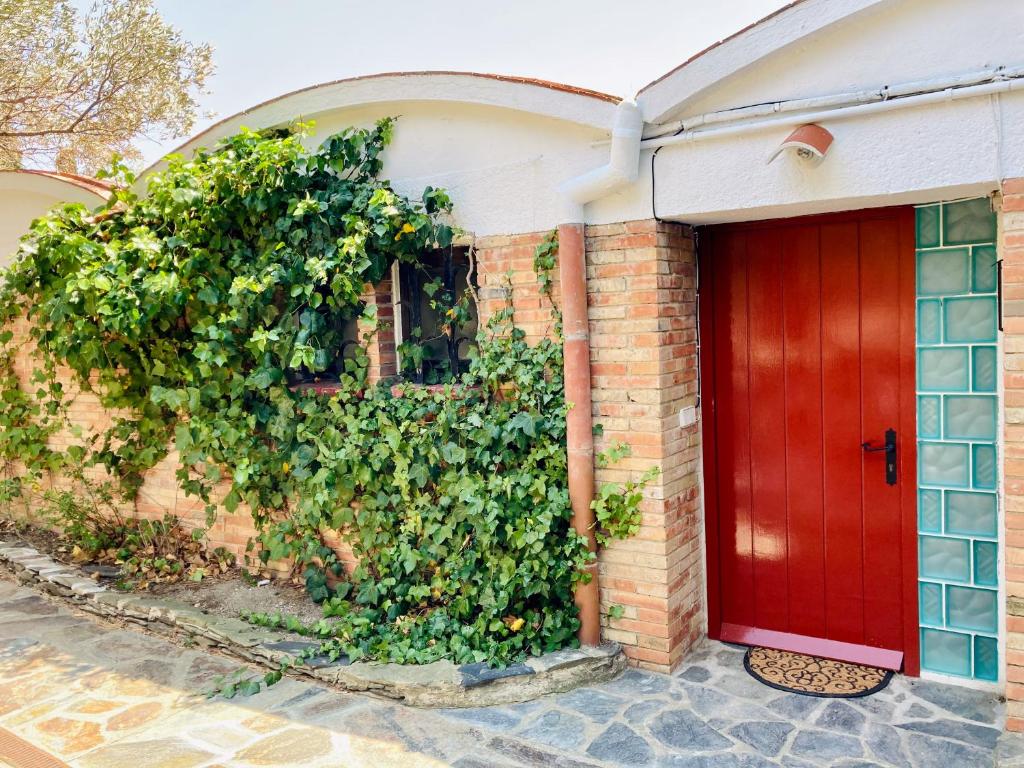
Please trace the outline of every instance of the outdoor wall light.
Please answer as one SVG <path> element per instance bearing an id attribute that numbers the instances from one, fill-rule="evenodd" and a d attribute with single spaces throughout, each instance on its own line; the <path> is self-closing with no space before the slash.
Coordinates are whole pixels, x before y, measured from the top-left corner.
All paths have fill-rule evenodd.
<path id="1" fill-rule="evenodd" d="M 823 161 L 834 140 L 833 136 L 828 130 L 817 124 L 806 124 L 795 129 L 775 150 L 767 162 L 771 164 L 782 152 L 791 151 L 802 161 L 812 166 L 816 166 Z"/>

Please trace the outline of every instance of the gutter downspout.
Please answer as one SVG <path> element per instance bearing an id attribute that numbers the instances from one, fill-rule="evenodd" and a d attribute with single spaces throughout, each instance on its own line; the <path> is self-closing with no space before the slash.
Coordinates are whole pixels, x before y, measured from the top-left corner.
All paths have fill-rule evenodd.
<path id="1" fill-rule="evenodd" d="M 643 116 L 634 101 L 624 100 L 617 106 L 612 132 L 609 163 L 563 183 L 560 188 L 567 206 L 558 231 L 559 265 L 564 341 L 564 380 L 566 400 L 570 405 L 567 417 L 567 442 L 568 480 L 573 526 L 578 535 L 586 537 L 589 551 L 597 553 L 592 504 L 595 486 L 594 449 L 591 390 L 589 329 L 583 207 L 586 203 L 608 194 L 638 177 L 640 145 L 643 131 Z M 577 584 L 575 595 L 580 621 L 578 636 L 582 645 L 600 645 L 600 610 L 597 566 L 596 559 L 586 568 L 591 577 L 589 582 Z"/>

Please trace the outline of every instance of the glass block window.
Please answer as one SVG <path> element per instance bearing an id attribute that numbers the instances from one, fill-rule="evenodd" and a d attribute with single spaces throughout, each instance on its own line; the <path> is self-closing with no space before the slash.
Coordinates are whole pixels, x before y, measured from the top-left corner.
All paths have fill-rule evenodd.
<path id="1" fill-rule="evenodd" d="M 917 312 L 919 593 L 919 613 L 922 669 L 993 682 L 998 679 L 1000 666 L 998 635 L 998 551 L 997 440 L 999 402 L 997 398 L 997 317 L 996 219 L 987 198 L 923 206 L 917 209 Z"/>

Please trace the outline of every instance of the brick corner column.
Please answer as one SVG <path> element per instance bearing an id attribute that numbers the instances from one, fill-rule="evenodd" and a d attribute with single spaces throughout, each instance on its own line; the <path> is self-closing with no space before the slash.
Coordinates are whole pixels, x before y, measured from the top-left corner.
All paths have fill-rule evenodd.
<path id="1" fill-rule="evenodd" d="M 1024 731 L 1024 179 L 1004 180 L 998 213 L 999 229 L 998 258 L 1002 259 L 1003 369 L 1003 413 L 1004 429 L 1002 451 L 1005 523 L 1005 576 L 1007 623 L 1005 658 L 1007 713 L 1007 730 Z"/>
<path id="2" fill-rule="evenodd" d="M 603 613 L 612 605 L 623 606 L 620 619 L 605 618 L 604 637 L 621 643 L 634 665 L 663 672 L 674 670 L 702 635 L 704 623 L 699 474 L 700 424 L 681 426 L 680 410 L 696 404 L 698 388 L 696 318 L 696 264 L 692 230 L 677 223 L 646 220 L 587 227 L 588 288 L 590 304 L 593 417 L 605 429 L 598 450 L 613 442 L 626 442 L 633 448 L 631 457 L 598 473 L 598 483 L 631 480 L 653 465 L 661 471 L 644 492 L 642 529 L 636 536 L 604 548 L 599 559 Z"/>

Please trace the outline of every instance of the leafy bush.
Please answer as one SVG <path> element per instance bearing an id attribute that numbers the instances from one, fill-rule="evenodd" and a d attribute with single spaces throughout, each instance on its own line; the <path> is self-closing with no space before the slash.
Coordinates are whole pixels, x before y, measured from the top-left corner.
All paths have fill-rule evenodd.
<path id="1" fill-rule="evenodd" d="M 8 320 L 27 309 L 49 387 L 39 394 L 53 398 L 54 360 L 72 368 L 81 387 L 95 389 L 105 407 L 117 410 L 112 426 L 87 441 L 82 460 L 110 469 L 129 496 L 137 492 L 143 473 L 166 455 L 173 440 L 180 454 L 179 481 L 185 490 L 205 500 L 211 522 L 219 500 L 231 513 L 245 505 L 258 527 L 262 559 L 291 557 L 303 567 L 312 596 L 324 603 L 325 622 L 317 631 L 333 652 L 415 664 L 442 658 L 503 663 L 573 643 L 578 624 L 572 591 L 591 555 L 571 526 L 567 480 L 561 339 L 528 344 L 510 309 L 496 314 L 481 334 L 469 374 L 439 390 L 367 384 L 365 353 L 339 364 L 334 358 L 344 323 L 364 311 L 358 300 L 365 283 L 382 279 L 396 259 L 414 263 L 426 250 L 450 245 L 454 232 L 443 220 L 451 208 L 445 193 L 428 187 L 420 202 L 407 201 L 378 176 L 393 122 L 384 119 L 371 131 L 344 130 L 309 152 L 296 134 L 243 132 L 190 160 L 176 158 L 149 180 L 147 197 L 138 199 L 122 187 L 97 214 L 69 205 L 36 221 L 5 281 L 0 309 Z M 639 524 L 637 484 L 624 490 L 608 485 L 598 500 L 602 538 L 627 535 Z M 341 368 L 339 392 L 330 398 L 288 386 L 297 370 L 322 371 L 333 364 Z M 359 562 L 348 580 L 324 534 L 340 530 Z M 541 285 L 549 297 L 556 244 L 552 238 L 538 250 Z M 14 416 L 0 415 L 0 454 L 25 459 L 9 433 Z"/>

